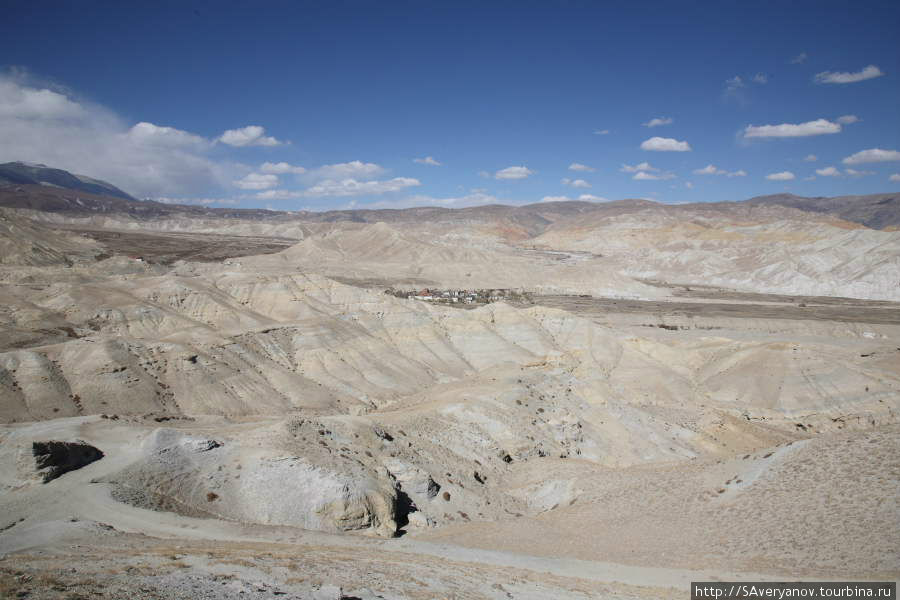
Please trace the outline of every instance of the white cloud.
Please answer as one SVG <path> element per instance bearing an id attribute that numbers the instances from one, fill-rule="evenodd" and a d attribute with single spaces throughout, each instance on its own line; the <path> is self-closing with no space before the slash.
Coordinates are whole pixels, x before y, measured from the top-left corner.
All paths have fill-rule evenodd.
<path id="1" fill-rule="evenodd" d="M 590 172 L 594 172 L 595 170 L 594 168 L 589 166 L 578 163 L 573 163 L 569 165 L 568 169 L 574 171 Z"/>
<path id="2" fill-rule="evenodd" d="M 236 187 L 247 190 L 264 190 L 276 187 L 279 182 L 277 175 L 271 174 L 250 173 L 241 179 L 233 182 Z"/>
<path id="3" fill-rule="evenodd" d="M 609 202 L 609 199 L 602 197 L 590 194 L 581 194 L 578 198 L 579 201 L 592 202 Z"/>
<path id="4" fill-rule="evenodd" d="M 216 140 L 225 144 L 236 147 L 257 146 L 278 146 L 284 143 L 271 136 L 266 136 L 264 127 L 256 125 L 250 125 L 237 129 L 227 130 Z"/>
<path id="5" fill-rule="evenodd" d="M 720 175 L 727 174 L 727 171 L 718 168 L 711 164 L 708 164 L 706 167 L 693 170 L 693 174 L 706 175 Z"/>
<path id="6" fill-rule="evenodd" d="M 595 130 L 594 133 L 596 135 L 607 135 L 611 132 L 607 129 L 602 129 L 604 130 Z"/>
<path id="7" fill-rule="evenodd" d="M 688 181 L 684 184 L 687 189 L 693 189 L 694 187 L 694 186 L 693 182 Z"/>
<path id="8" fill-rule="evenodd" d="M 545 196 L 539 201 L 543 203 L 550 202 L 556 202 L 571 201 L 572 199 L 567 196 Z"/>
<path id="9" fill-rule="evenodd" d="M 768 76 L 766 74 L 762 73 L 758 73 L 753 77 L 753 81 L 758 84 L 767 84 L 768 80 Z"/>
<path id="10" fill-rule="evenodd" d="M 138 122 L 127 133 L 136 143 L 169 147 L 194 147 L 200 149 L 206 147 L 209 143 L 204 137 L 171 127 L 159 126 L 146 122 Z"/>
<path id="11" fill-rule="evenodd" d="M 659 169 L 653 167 L 647 162 L 642 162 L 637 165 L 631 166 L 632 165 L 623 164 L 620 171 L 628 173 L 634 173 L 643 171 L 652 172 L 659 171 Z"/>
<path id="12" fill-rule="evenodd" d="M 900 161 L 900 151 L 892 150 L 885 150 L 876 148 L 861 151 L 854 154 L 843 159 L 842 163 L 850 165 L 878 162 Z"/>
<path id="13" fill-rule="evenodd" d="M 562 184 L 577 188 L 588 188 L 592 187 L 590 183 L 582 179 L 577 179 L 573 180 L 568 178 L 563 178 L 561 181 Z"/>
<path id="14" fill-rule="evenodd" d="M 525 166 L 513 166 L 497 171 L 494 175 L 495 179 L 512 180 L 517 180 L 526 178 L 534 173 Z"/>
<path id="15" fill-rule="evenodd" d="M 308 170 L 301 166 L 293 166 L 286 162 L 273 163 L 269 162 L 264 162 L 258 170 L 264 173 L 275 174 L 289 174 L 287 173 L 302 174 Z"/>
<path id="16" fill-rule="evenodd" d="M 889 176 L 889 181 L 896 182 L 900 182 L 900 173 L 894 173 Z"/>
<path id="17" fill-rule="evenodd" d="M 644 171 L 641 171 L 634 174 L 632 178 L 634 180 L 665 180 L 672 179 L 676 177 L 673 173 L 664 173 L 656 174 Z"/>
<path id="18" fill-rule="evenodd" d="M 642 125 L 649 128 L 660 126 L 668 125 L 673 123 L 673 119 L 669 117 L 656 117 Z"/>
<path id="19" fill-rule="evenodd" d="M 850 168 L 846 168 L 844 172 L 849 176 L 858 177 L 874 175 L 877 174 L 873 171 L 860 171 Z"/>
<path id="20" fill-rule="evenodd" d="M 855 115 L 844 115 L 837 118 L 836 121 L 841 124 L 852 124 L 858 122 L 860 119 Z"/>
<path id="21" fill-rule="evenodd" d="M 747 172 L 745 170 L 741 169 L 739 170 L 727 173 L 727 177 L 742 177 L 747 176 Z"/>
<path id="22" fill-rule="evenodd" d="M 791 64 L 801 64 L 805 62 L 808 57 L 808 56 L 805 52 L 801 52 L 800 54 L 793 57 L 790 61 Z"/>
<path id="23" fill-rule="evenodd" d="M 878 77 L 885 74 L 875 65 L 870 65 L 857 72 L 831 72 L 827 71 L 816 74 L 814 79 L 817 83 L 828 84 L 842 84 L 858 82 Z"/>
<path id="24" fill-rule="evenodd" d="M 104 107 L 75 99 L 69 92 L 34 83 L 25 74 L 0 75 L 0 162 L 19 160 L 40 163 L 105 180 L 138 197 L 170 197 L 207 195 L 213 190 L 226 188 L 231 180 L 242 174 L 241 169 L 224 161 L 214 161 L 207 155 L 212 147 L 212 143 L 201 136 L 171 127 L 145 122 L 130 122 Z"/>
<path id="25" fill-rule="evenodd" d="M 765 176 L 766 179 L 774 181 L 786 181 L 795 179 L 795 175 L 791 172 L 787 171 L 782 171 L 784 172 L 773 173 Z"/>
<path id="26" fill-rule="evenodd" d="M 814 162 L 818 160 L 817 156 L 813 154 L 808 154 L 803 160 L 803 161 L 808 162 Z"/>
<path id="27" fill-rule="evenodd" d="M 687 141 L 679 141 L 672 138 L 653 137 L 644 141 L 640 146 L 642 150 L 649 151 L 675 151 L 677 152 L 690 151 L 691 148 Z"/>
<path id="28" fill-rule="evenodd" d="M 816 174 L 820 176 L 839 177 L 841 174 L 839 170 L 832 166 L 831 166 L 820 169 L 816 169 Z"/>
<path id="29" fill-rule="evenodd" d="M 303 191 L 304 196 L 321 197 L 340 197 L 366 195 L 378 195 L 391 192 L 396 192 L 409 187 L 419 186 L 421 183 L 416 178 L 399 177 L 388 180 L 359 181 L 352 178 L 340 180 L 324 180 Z"/>
<path id="30" fill-rule="evenodd" d="M 423 158 L 417 158 L 413 159 L 413 162 L 425 165 L 434 166 L 441 166 L 441 163 L 435 159 L 431 156 L 427 156 Z"/>
<path id="31" fill-rule="evenodd" d="M 807 177 L 804 177 L 803 180 L 805 181 L 812 181 L 816 179 L 816 177 L 815 175 L 811 175 Z"/>
<path id="32" fill-rule="evenodd" d="M 757 126 L 749 125 L 744 129 L 743 138 L 770 138 L 803 137 L 827 134 L 833 134 L 841 132 L 841 125 L 824 119 L 819 119 L 813 121 L 797 124 L 790 124 L 786 123 L 777 125 L 769 125 Z"/>
<path id="33" fill-rule="evenodd" d="M 377 177 L 385 172 L 385 168 L 373 163 L 364 163 L 358 160 L 348 162 L 326 165 L 310 170 L 307 174 L 314 179 L 350 179 L 365 180 Z"/>

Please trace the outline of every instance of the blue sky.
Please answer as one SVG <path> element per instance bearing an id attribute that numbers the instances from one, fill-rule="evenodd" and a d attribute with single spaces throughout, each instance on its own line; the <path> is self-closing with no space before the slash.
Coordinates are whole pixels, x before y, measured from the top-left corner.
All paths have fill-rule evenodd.
<path id="1" fill-rule="evenodd" d="M 104 178 L 142 197 L 281 210 L 428 205 L 455 206 L 494 202 L 519 204 L 559 198 L 614 199 L 644 197 L 666 202 L 733 200 L 786 191 L 802 195 L 838 195 L 896 191 L 900 186 L 900 4 L 896 2 L 298 2 L 45 2 L 6 0 L 0 34 L 0 159 L 40 162 Z"/>

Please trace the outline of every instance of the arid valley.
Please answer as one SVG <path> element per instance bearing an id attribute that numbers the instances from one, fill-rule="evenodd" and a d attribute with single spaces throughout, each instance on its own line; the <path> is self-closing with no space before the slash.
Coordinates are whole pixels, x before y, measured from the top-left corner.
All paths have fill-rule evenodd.
<path id="1" fill-rule="evenodd" d="M 3 596 L 38 598 L 525 598 L 680 597 L 690 580 L 895 579 L 900 573 L 900 196 L 850 198 L 858 213 L 839 215 L 802 206 L 798 197 L 778 196 L 731 203 L 668 206 L 636 199 L 610 203 L 558 202 L 515 207 L 285 213 L 157 205 L 58 187 L 8 182 L 0 188 L 0 295 L 0 418 L 0 568 Z M 476 303 L 455 302 L 459 290 L 493 290 Z"/>

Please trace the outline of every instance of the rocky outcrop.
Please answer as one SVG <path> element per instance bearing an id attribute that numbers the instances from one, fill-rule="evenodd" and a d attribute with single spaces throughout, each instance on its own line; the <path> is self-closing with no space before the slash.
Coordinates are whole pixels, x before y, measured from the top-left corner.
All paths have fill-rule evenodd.
<path id="1" fill-rule="evenodd" d="M 34 441 L 31 445 L 30 453 L 26 450 L 21 470 L 30 471 L 33 478 L 38 478 L 41 482 L 46 483 L 68 472 L 79 469 L 104 457 L 103 451 L 82 441 L 67 442 L 61 441 Z"/>

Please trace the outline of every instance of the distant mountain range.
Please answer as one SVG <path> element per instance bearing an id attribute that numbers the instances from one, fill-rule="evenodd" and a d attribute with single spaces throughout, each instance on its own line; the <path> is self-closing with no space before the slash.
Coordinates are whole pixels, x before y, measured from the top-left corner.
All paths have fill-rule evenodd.
<path id="1" fill-rule="evenodd" d="M 389 222 L 490 222 L 503 221 L 521 228 L 533 235 L 559 219 L 575 217 L 581 214 L 595 216 L 610 216 L 653 208 L 675 211 L 690 207 L 710 210 L 760 206 L 778 206 L 841 219 L 876 229 L 900 229 L 900 193 L 826 197 L 803 197 L 790 194 L 767 195 L 737 202 L 703 203 L 683 205 L 666 205 L 644 200 L 633 199 L 601 203 L 574 201 L 530 204 L 523 206 L 490 205 L 453 209 L 438 207 L 423 207 L 403 209 L 364 209 L 317 212 L 292 212 L 257 209 L 213 208 L 204 206 L 171 204 L 148 200 L 140 201 L 108 182 L 37 164 L 13 162 L 0 165 L 0 207 L 27 209 L 60 213 L 70 216 L 106 214 L 121 214 L 140 219 L 168 218 L 177 216 L 277 221 L 300 219 L 313 222 L 358 222 L 362 223 Z"/>
<path id="2" fill-rule="evenodd" d="M 82 175 L 77 175 L 61 169 L 52 168 L 42 164 L 19 162 L 12 162 L 0 164 L 0 184 L 39 185 L 50 186 L 64 189 L 120 198 L 134 201 L 135 198 L 110 183 Z"/>

